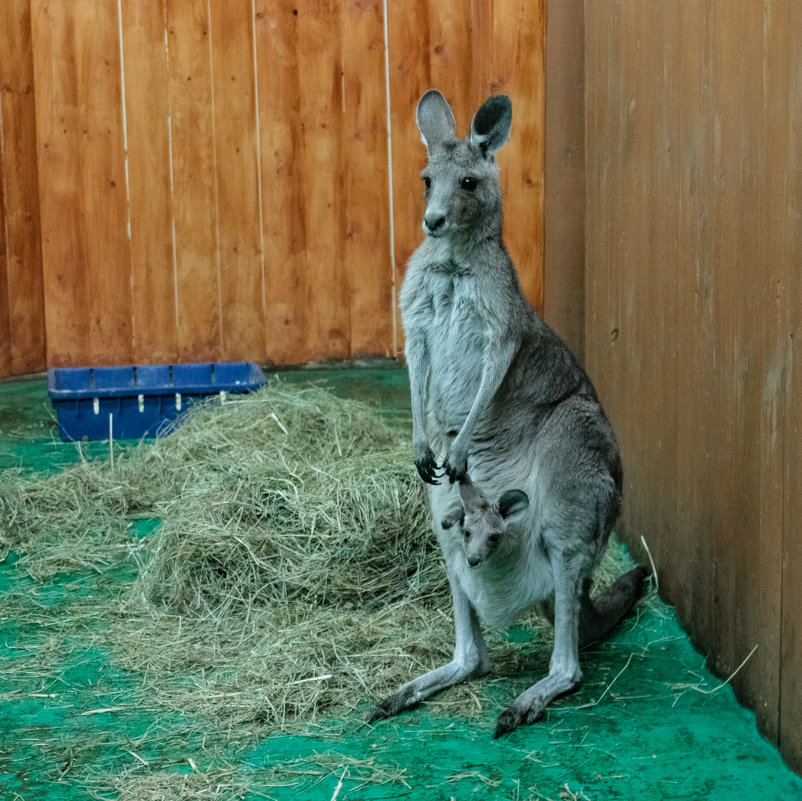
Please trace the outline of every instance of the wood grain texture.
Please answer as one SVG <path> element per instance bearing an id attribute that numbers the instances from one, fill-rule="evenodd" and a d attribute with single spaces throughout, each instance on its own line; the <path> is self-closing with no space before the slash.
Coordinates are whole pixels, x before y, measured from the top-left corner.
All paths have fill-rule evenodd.
<path id="1" fill-rule="evenodd" d="M 771 220 L 770 236 L 776 241 L 775 250 L 785 245 L 793 260 L 783 258 L 781 271 L 774 274 L 771 288 L 785 311 L 785 371 L 778 379 L 785 392 L 778 392 L 768 405 L 770 421 L 777 414 L 777 437 L 782 437 L 784 477 L 781 658 L 779 739 L 784 757 L 798 772 L 802 772 L 802 585 L 799 578 L 802 573 L 802 474 L 799 469 L 802 456 L 802 305 L 802 272 L 799 267 L 802 250 L 802 147 L 800 143 L 800 121 L 802 117 L 802 15 L 796 5 L 790 2 L 771 8 L 771 56 L 777 78 L 769 90 L 767 104 L 772 107 L 771 147 L 773 159 L 784 164 L 786 170 L 775 172 L 771 177 L 781 209 Z M 780 416 L 785 425 L 779 427 Z"/>
<path id="2" fill-rule="evenodd" d="M 9 0 L 2 12 L 7 31 L 31 19 L 29 38 L 10 34 L 0 63 L 5 64 L 3 103 L 3 266 L 0 275 L 0 375 L 51 365 L 243 359 L 289 364 L 334 358 L 397 355 L 401 346 L 396 297 L 407 258 L 420 240 L 421 193 L 418 171 L 426 159 L 414 121 L 415 103 L 426 88 L 439 86 L 452 103 L 463 135 L 478 104 L 492 91 L 511 91 L 515 104 L 514 139 L 500 155 L 508 201 L 507 238 L 529 298 L 542 306 L 543 0 L 534 4 L 416 0 L 403 8 L 376 0 L 233 0 L 224 4 L 209 0 L 84 0 L 58 4 L 42 0 Z M 14 266 L 41 262 L 41 274 Z M 27 147 L 34 154 L 25 161 L 16 157 Z"/>
<path id="3" fill-rule="evenodd" d="M 626 475 L 624 529 L 633 547 L 643 533 L 659 567 L 661 587 L 716 672 L 728 677 L 757 645 L 754 655 L 732 682 L 740 699 L 756 710 L 759 728 L 800 768 L 799 640 L 800 600 L 796 578 L 802 534 L 798 522 L 796 470 L 800 446 L 795 333 L 799 323 L 799 152 L 802 145 L 794 122 L 800 114 L 799 69 L 800 13 L 791 2 L 760 2 L 736 7 L 724 1 L 648 7 L 623 0 L 586 5 L 587 159 L 587 361 L 620 439 Z"/>
<path id="4" fill-rule="evenodd" d="M 263 204 L 263 233 L 265 253 L 265 285 L 266 303 L 264 335 L 266 359 L 275 364 L 302 363 L 308 356 L 304 343 L 306 266 L 306 231 L 305 192 L 301 180 L 302 161 L 304 157 L 300 100 L 301 75 L 297 39 L 297 15 L 293 14 L 294 3 L 255 0 L 255 36 L 260 134 L 260 163 Z"/>
<path id="5" fill-rule="evenodd" d="M 253 39 L 253 13 L 251 0 L 236 0 L 236 2 L 210 2 L 210 29 L 212 33 L 215 154 L 219 239 L 222 351 L 230 359 L 263 359 L 265 298 L 262 254 L 258 140 L 257 131 Z"/>
<path id="6" fill-rule="evenodd" d="M 173 213 L 171 179 L 170 127 L 170 105 L 166 32 L 166 8 L 164 1 L 144 3 L 127 0 L 122 5 L 123 59 L 124 66 L 128 168 L 130 196 L 132 294 L 134 300 L 132 310 L 133 360 L 139 364 L 178 361 L 178 320 L 175 275 L 173 267 Z"/>
<path id="7" fill-rule="evenodd" d="M 181 361 L 217 360 L 222 358 L 222 317 L 216 162 L 209 8 L 209 0 L 167 0 L 168 62 L 168 85 L 170 96 L 175 266 L 175 284 L 178 303 L 178 356 Z"/>
<path id="8" fill-rule="evenodd" d="M 35 113 L 33 59 L 31 41 L 30 8 L 27 0 L 10 0 L 0 6 L 0 29 L 6 36 L 0 51 L 0 191 L 0 350 L 0 375 L 32 373 L 45 367 L 45 330 Z"/>
<path id="9" fill-rule="evenodd" d="M 545 319 L 565 341 L 580 360 L 584 359 L 585 269 L 585 94 L 584 73 L 585 67 L 584 2 L 580 0 L 564 0 L 547 4 L 544 91 L 544 107 L 543 288 L 543 310 Z"/>
<path id="10" fill-rule="evenodd" d="M 130 256 L 122 116 L 121 81 L 117 3 L 112 0 L 76 0 L 68 5 L 35 0 L 31 3 L 37 128 L 48 364 L 127 362 L 131 355 L 131 303 Z"/>
<path id="11" fill-rule="evenodd" d="M 302 139 L 303 155 L 299 175 L 305 194 L 305 234 L 304 341 L 306 360 L 349 357 L 350 353 L 350 325 L 348 276 L 344 262 L 345 199 L 343 194 L 342 143 L 343 69 L 340 25 L 331 22 L 338 19 L 339 5 L 335 0 L 305 0 L 294 4 L 300 75 L 298 102 L 302 121 Z"/>
<path id="12" fill-rule="evenodd" d="M 349 288 L 350 328 L 351 355 L 394 355 L 393 319 L 394 309 L 390 227 L 386 85 L 382 79 L 385 69 L 383 8 L 380 3 L 367 4 L 358 0 L 346 0 L 341 9 L 342 61 L 342 147 L 344 215 L 342 235 L 344 239 L 343 257 Z"/>

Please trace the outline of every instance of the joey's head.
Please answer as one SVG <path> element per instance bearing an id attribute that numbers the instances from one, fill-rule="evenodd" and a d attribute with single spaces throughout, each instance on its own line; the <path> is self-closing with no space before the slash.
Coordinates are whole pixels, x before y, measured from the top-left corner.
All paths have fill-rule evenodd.
<path id="1" fill-rule="evenodd" d="M 474 569 L 490 558 L 503 543 L 509 526 L 521 520 L 529 505 L 529 499 L 525 492 L 518 490 L 510 490 L 504 493 L 495 504 L 491 504 L 482 493 L 466 476 L 460 483 L 459 487 L 461 503 L 448 512 L 441 522 L 442 528 L 447 530 L 459 525 L 463 536 L 462 547 L 468 565 Z"/>
<path id="2" fill-rule="evenodd" d="M 442 94 L 431 89 L 419 100 L 416 117 L 422 139 L 427 148 L 429 163 L 422 173 L 425 189 L 424 233 L 432 238 L 451 237 L 483 237 L 495 235 L 501 231 L 501 195 L 494 153 L 508 140 L 512 115 L 511 100 L 505 95 L 492 96 L 479 108 L 473 119 L 469 135 L 462 139 L 455 138 L 456 125 L 452 111 Z"/>

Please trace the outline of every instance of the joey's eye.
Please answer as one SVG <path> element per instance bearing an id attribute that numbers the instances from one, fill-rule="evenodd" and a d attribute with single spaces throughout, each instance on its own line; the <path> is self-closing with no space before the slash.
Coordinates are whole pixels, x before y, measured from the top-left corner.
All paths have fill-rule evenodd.
<path id="1" fill-rule="evenodd" d="M 422 180 L 423 180 L 425 187 L 426 190 L 429 190 L 431 187 L 431 178 L 427 176 L 423 176 Z"/>
<path id="2" fill-rule="evenodd" d="M 477 188 L 478 180 L 473 177 L 467 176 L 461 179 L 460 184 L 461 188 L 468 191 L 473 191 Z"/>
<path id="3" fill-rule="evenodd" d="M 464 538 L 466 541 L 470 539 L 472 535 L 472 531 L 465 529 L 463 533 L 464 533 Z"/>

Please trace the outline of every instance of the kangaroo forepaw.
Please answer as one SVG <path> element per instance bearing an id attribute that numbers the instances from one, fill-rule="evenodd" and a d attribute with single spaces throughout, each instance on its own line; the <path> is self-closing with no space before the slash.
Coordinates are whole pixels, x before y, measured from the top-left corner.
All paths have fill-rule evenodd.
<path id="1" fill-rule="evenodd" d="M 415 460 L 415 464 L 420 476 L 424 482 L 435 485 L 439 484 L 437 472 L 438 468 L 433 452 L 427 445 L 419 449 L 416 447 Z"/>
<path id="2" fill-rule="evenodd" d="M 462 459 L 452 462 L 451 457 L 444 463 L 443 468 L 451 483 L 460 482 L 467 474 L 467 459 Z"/>
<path id="3" fill-rule="evenodd" d="M 536 703 L 528 708 L 521 708 L 514 705 L 505 710 L 499 715 L 493 737 L 496 739 L 523 725 L 530 725 L 534 723 L 542 716 L 545 706 L 540 703 Z"/>

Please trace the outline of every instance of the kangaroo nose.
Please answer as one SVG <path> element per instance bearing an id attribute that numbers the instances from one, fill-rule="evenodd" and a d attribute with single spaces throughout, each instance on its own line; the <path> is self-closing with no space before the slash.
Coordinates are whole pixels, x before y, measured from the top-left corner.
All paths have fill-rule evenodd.
<path id="1" fill-rule="evenodd" d="M 428 233 L 435 233 L 443 227 L 445 223 L 445 216 L 440 214 L 435 215 L 433 214 L 424 216 L 424 226 Z"/>
<path id="2" fill-rule="evenodd" d="M 472 556 L 467 557 L 467 561 L 469 566 L 473 568 L 479 565 L 481 561 L 480 557 L 472 555 Z"/>

